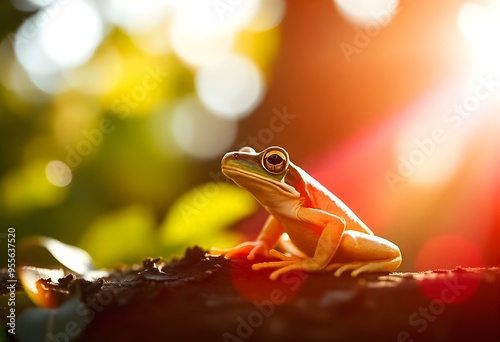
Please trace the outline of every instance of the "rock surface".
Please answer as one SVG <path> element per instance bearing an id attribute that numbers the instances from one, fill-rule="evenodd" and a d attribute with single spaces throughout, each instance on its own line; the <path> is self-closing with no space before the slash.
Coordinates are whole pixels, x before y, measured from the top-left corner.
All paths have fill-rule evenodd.
<path id="1" fill-rule="evenodd" d="M 48 296 L 78 293 L 89 309 L 81 312 L 88 324 L 81 341 L 368 341 L 500 341 L 500 272 L 499 268 L 439 270 L 418 273 L 376 273 L 353 277 L 347 275 L 336 278 L 332 273 L 318 273 L 290 272 L 275 281 L 268 280 L 268 271 L 253 271 L 248 260 L 228 260 L 222 257 L 207 255 L 205 250 L 195 247 L 187 250 L 184 258 L 169 261 L 145 259 L 143 265 L 113 270 L 107 277 L 91 282 L 69 276 L 56 282 L 40 280 L 37 287 Z"/>

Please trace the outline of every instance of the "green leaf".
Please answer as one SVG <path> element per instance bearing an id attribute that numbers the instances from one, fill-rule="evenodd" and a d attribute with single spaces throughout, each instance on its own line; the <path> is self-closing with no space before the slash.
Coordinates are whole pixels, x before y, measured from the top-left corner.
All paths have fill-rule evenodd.
<path id="1" fill-rule="evenodd" d="M 147 256 L 155 256 L 156 249 L 155 238 L 155 225 L 154 218 L 151 212 L 142 206 L 131 206 L 126 208 L 103 216 L 96 220 L 85 232 L 81 241 L 81 246 L 90 254 L 97 265 L 103 267 L 107 267 L 114 266 L 118 264 L 139 262 L 138 261 Z"/>
<path id="2" fill-rule="evenodd" d="M 239 235 L 226 229 L 231 225 L 254 212 L 257 207 L 257 203 L 251 194 L 242 189 L 230 184 L 210 182 L 197 187 L 184 194 L 171 208 L 161 228 L 161 241 L 175 254 L 181 253 L 185 247 L 195 244 L 205 248 L 215 246 L 223 248 L 232 246 L 241 239 Z"/>

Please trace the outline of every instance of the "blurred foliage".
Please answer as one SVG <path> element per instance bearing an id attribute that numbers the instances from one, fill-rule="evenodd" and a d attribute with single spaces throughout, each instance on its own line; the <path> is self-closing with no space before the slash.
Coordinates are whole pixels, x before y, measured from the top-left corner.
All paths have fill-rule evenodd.
<path id="1" fill-rule="evenodd" d="M 107 213 L 97 219 L 88 227 L 84 233 L 81 241 L 81 245 L 83 249 L 90 253 L 98 266 L 107 266 L 119 263 L 132 263 L 146 256 L 152 255 L 159 249 L 156 245 L 158 240 L 153 238 L 155 225 L 154 218 L 151 212 L 146 208 L 138 206 L 132 206 L 115 212 Z M 114 246 L 120 246 L 116 249 Z"/>
<path id="2" fill-rule="evenodd" d="M 37 11 L 24 12 L 7 3 L 1 4 L 0 85 L 0 214 L 3 228 L 16 227 L 16 239 L 33 234 L 50 236 L 64 242 L 82 247 L 90 253 L 100 267 L 137 262 L 143 257 L 161 255 L 165 257 L 181 253 L 186 246 L 197 244 L 207 247 L 214 245 L 222 247 L 235 243 L 241 237 L 227 229 L 234 223 L 253 212 L 257 206 L 251 196 L 232 185 L 216 182 L 210 177 L 210 172 L 219 172 L 220 157 L 232 146 L 223 146 L 215 158 L 198 159 L 181 148 L 172 133 L 172 115 L 179 103 L 196 93 L 195 80 L 199 66 L 189 64 L 173 49 L 169 40 L 170 28 L 176 14 L 175 9 L 169 9 L 158 24 L 134 32 L 107 19 L 104 7 L 90 1 L 85 1 L 103 20 L 104 33 L 102 39 L 86 62 L 73 67 L 61 67 L 55 72 L 41 76 L 27 69 L 15 48 L 23 25 L 28 25 L 36 16 L 49 15 L 48 21 L 36 24 L 36 29 L 42 31 L 64 16 L 68 7 L 63 3 L 49 2 Z M 241 25 L 232 27 L 235 39 L 229 52 L 239 54 L 252 62 L 266 81 L 279 45 L 279 29 L 273 25 L 267 29 L 251 30 Z M 187 215 L 182 211 L 191 206 L 198 196 L 211 187 L 216 190 L 206 203 Z M 157 41 L 167 47 L 158 53 L 148 51 L 142 46 Z M 33 33 L 28 47 L 34 49 L 37 36 Z M 50 161 L 60 161 L 57 168 L 51 170 Z M 183 135 L 190 137 L 190 127 L 185 127 Z M 57 9 L 53 13 L 46 9 L 53 5 Z M 213 132 L 214 140 L 221 133 Z"/>
<path id="3" fill-rule="evenodd" d="M 227 184 L 211 182 L 195 188 L 181 196 L 171 208 L 161 228 L 161 240 L 175 254 L 183 253 L 184 247 L 192 241 L 197 241 L 201 247 L 208 248 L 216 245 L 221 248 L 227 248 L 238 242 L 241 238 L 238 234 L 225 231 L 224 227 L 230 226 L 243 217 L 247 216 L 256 210 L 256 203 L 251 194 L 246 191 Z"/>

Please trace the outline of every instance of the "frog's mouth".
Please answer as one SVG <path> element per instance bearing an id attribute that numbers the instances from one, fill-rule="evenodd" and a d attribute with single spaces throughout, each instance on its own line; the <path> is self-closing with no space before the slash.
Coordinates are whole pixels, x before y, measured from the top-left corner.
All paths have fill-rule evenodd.
<path id="1" fill-rule="evenodd" d="M 279 180 L 271 179 L 257 173 L 247 171 L 229 166 L 222 166 L 222 173 L 232 180 L 241 187 L 249 191 L 257 197 L 259 197 L 258 194 L 272 194 L 276 195 L 277 192 L 285 196 L 296 198 L 300 197 L 300 193 L 295 188 L 284 182 L 284 177 Z"/>

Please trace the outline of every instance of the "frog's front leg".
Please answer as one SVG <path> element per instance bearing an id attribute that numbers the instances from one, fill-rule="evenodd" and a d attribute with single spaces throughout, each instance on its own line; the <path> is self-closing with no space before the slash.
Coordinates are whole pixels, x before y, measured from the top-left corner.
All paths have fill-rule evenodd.
<path id="1" fill-rule="evenodd" d="M 281 259 L 281 261 L 276 261 L 257 263 L 252 266 L 253 270 L 258 270 L 266 268 L 279 268 L 270 274 L 270 279 L 275 280 L 282 274 L 292 270 L 302 270 L 310 272 L 320 271 L 326 268 L 335 254 L 339 246 L 345 227 L 345 222 L 342 218 L 320 210 L 311 208 L 300 208 L 297 214 L 298 218 L 305 223 L 324 224 L 324 228 L 319 238 L 314 254 L 312 258 L 302 258 L 295 256 L 287 256 L 275 250 L 270 250 L 269 255 Z"/>
<path id="2" fill-rule="evenodd" d="M 258 255 L 269 256 L 269 252 L 277 243 L 280 237 L 283 233 L 283 228 L 279 222 L 272 216 L 269 216 L 264 225 L 259 235 L 255 241 L 250 241 L 244 242 L 234 247 L 226 249 L 221 249 L 213 247 L 210 251 L 211 254 L 222 255 L 226 256 L 228 259 L 242 254 L 246 256 L 248 260 L 253 260 L 257 254 Z"/>

